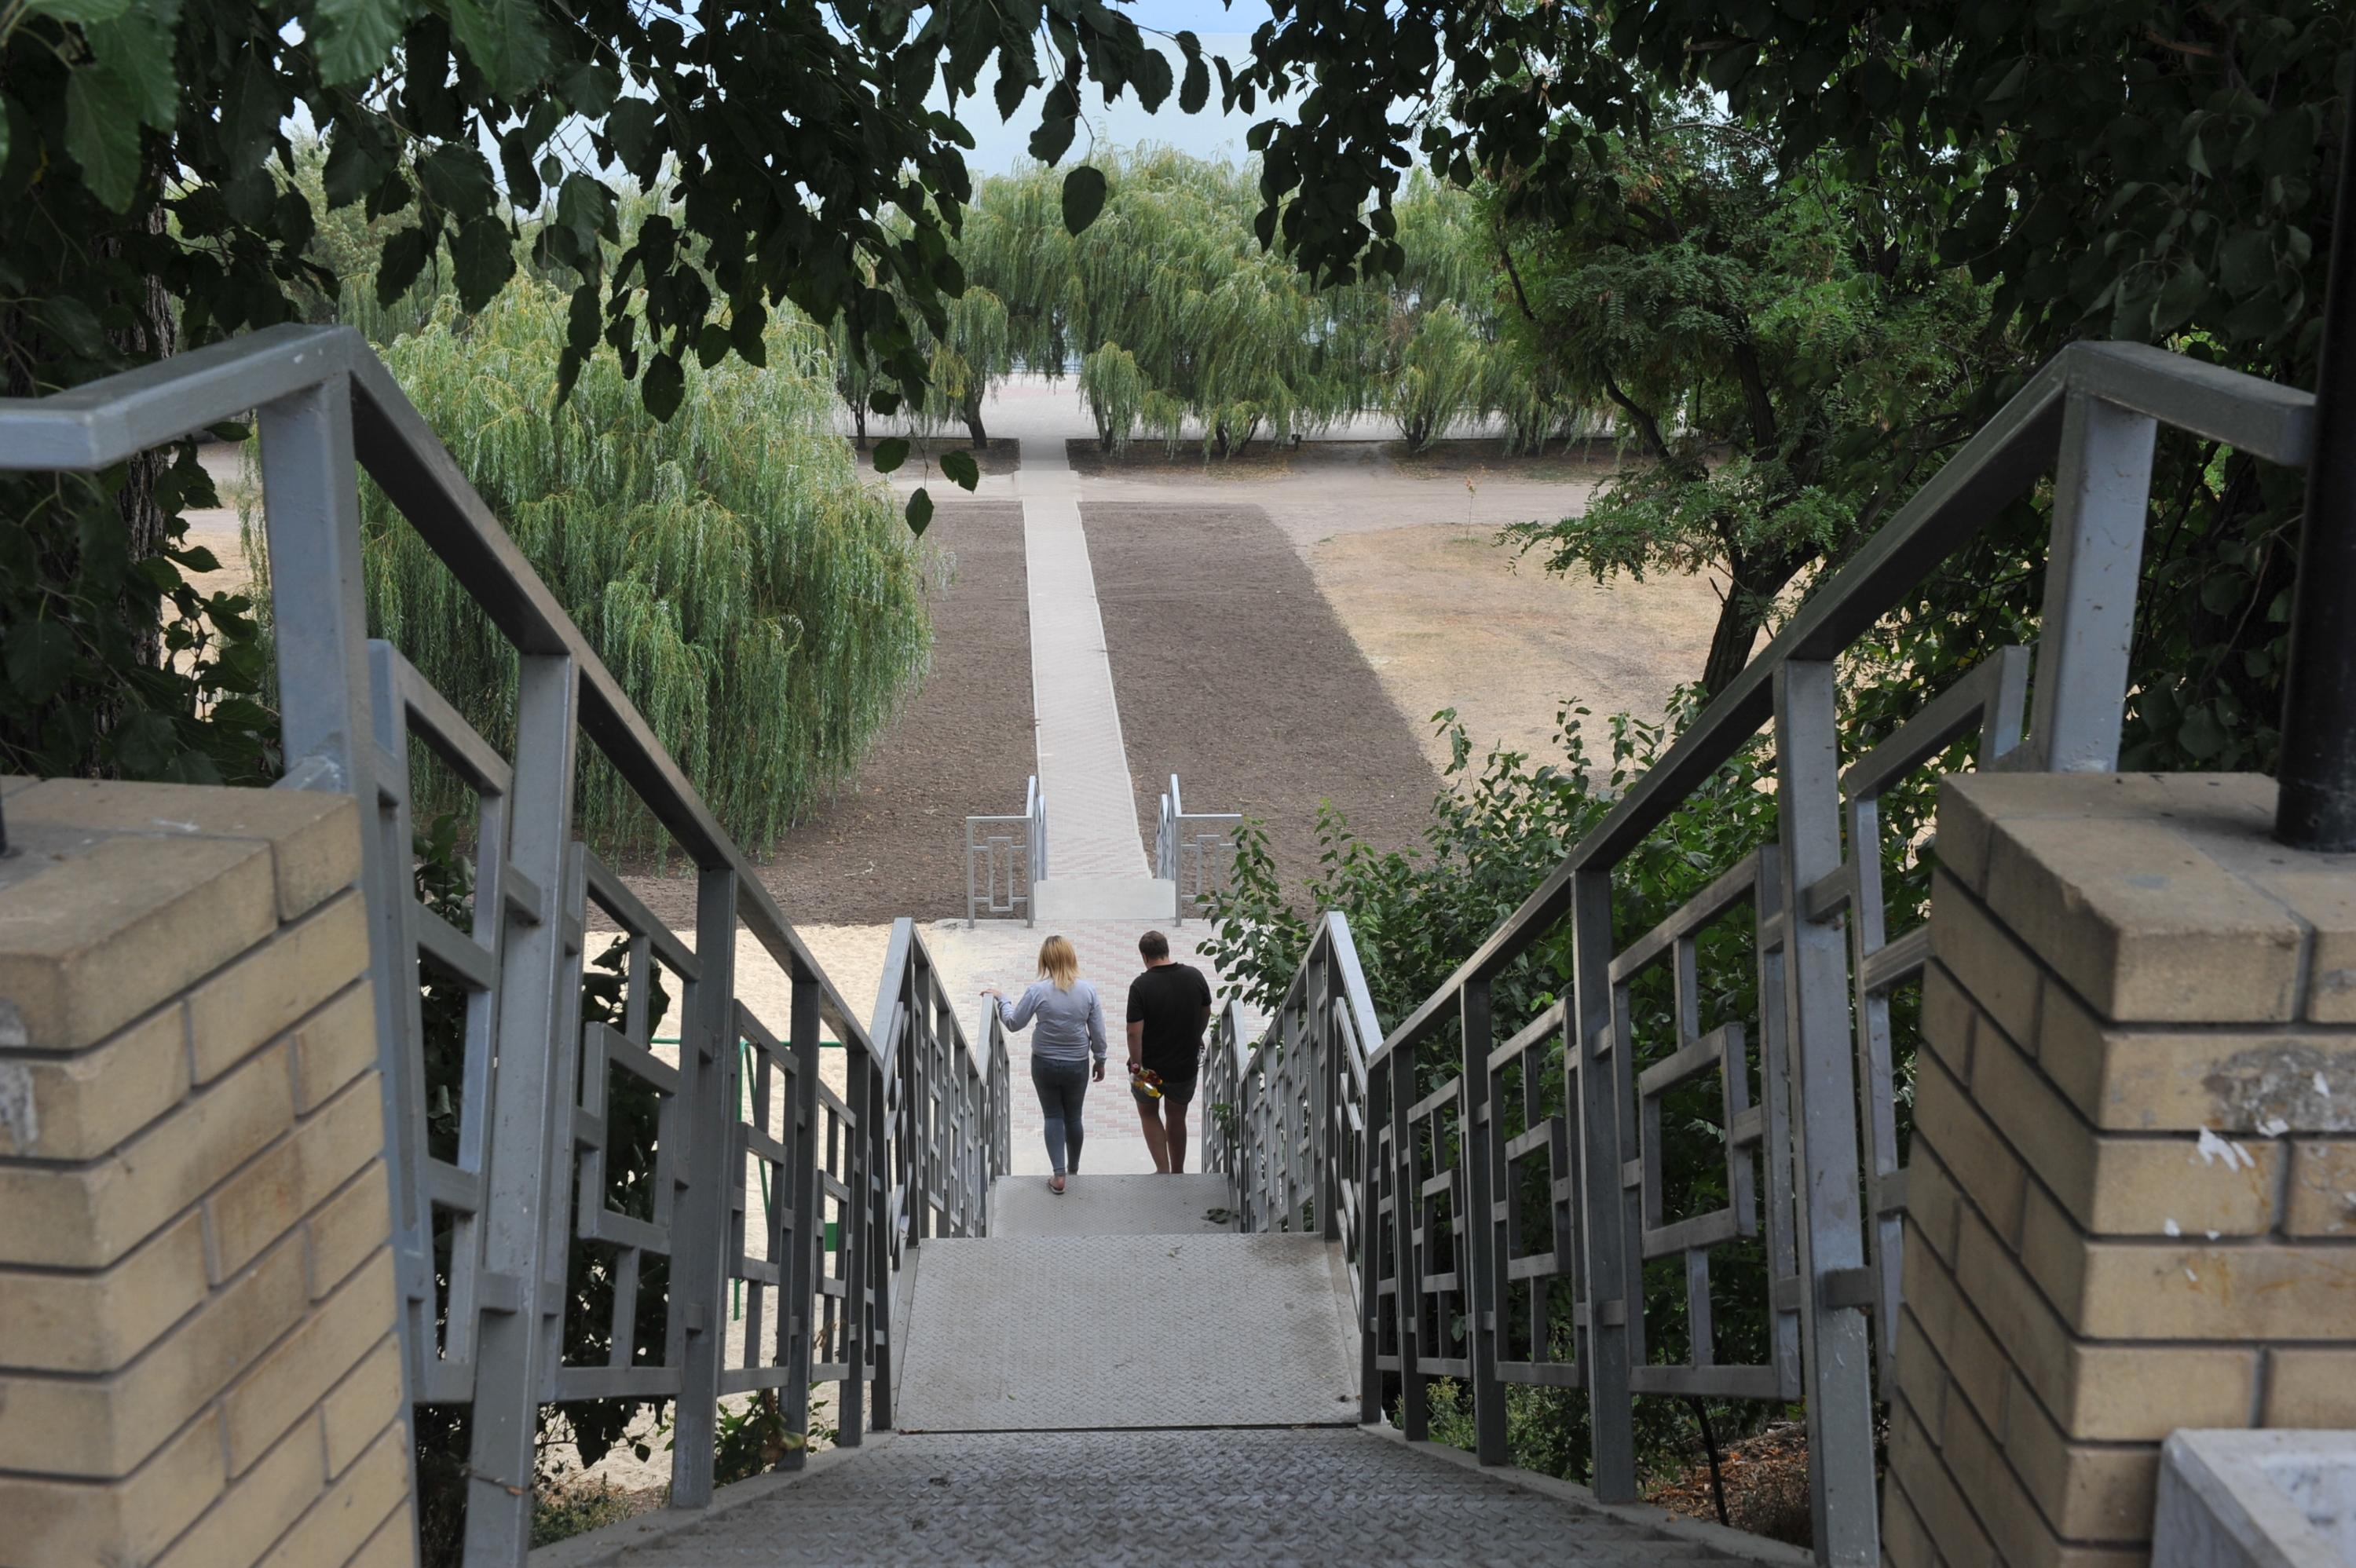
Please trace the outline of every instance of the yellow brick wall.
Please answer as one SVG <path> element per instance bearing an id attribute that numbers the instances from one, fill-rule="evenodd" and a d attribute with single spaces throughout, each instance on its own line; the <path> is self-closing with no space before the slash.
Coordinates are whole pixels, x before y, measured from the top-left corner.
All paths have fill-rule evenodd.
<path id="1" fill-rule="evenodd" d="M 2341 860 L 2294 854 L 2272 843 L 2273 784 L 2254 775 L 1980 775 L 1951 777 L 1942 789 L 1912 1155 L 1899 1351 L 1884 1507 L 1884 1557 L 1896 1568 L 2139 1564 L 2147 1563 L 2160 1442 L 2178 1427 L 2356 1426 L 2356 878 Z"/>
<path id="2" fill-rule="evenodd" d="M 414 1555 L 367 928 L 358 890 L 360 821 L 351 798 L 320 793 L 0 779 L 13 854 L 0 861 L 0 1568 L 234 1568 L 412 1563 Z"/>

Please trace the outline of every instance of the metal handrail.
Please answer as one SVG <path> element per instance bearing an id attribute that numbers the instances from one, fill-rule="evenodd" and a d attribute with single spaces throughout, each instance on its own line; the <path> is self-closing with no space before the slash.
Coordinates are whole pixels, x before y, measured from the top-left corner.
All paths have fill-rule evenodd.
<path id="1" fill-rule="evenodd" d="M 1201 910 L 1214 886 L 1223 880 L 1219 873 L 1223 866 L 1231 866 L 1243 816 L 1236 812 L 1189 813 L 1184 809 L 1178 774 L 1173 773 L 1161 798 L 1156 839 L 1156 877 L 1173 884 L 1173 921 L 1183 926 L 1190 904 Z"/>
<path id="2" fill-rule="evenodd" d="M 837 1381 L 841 1444 L 891 1422 L 892 1272 L 906 1246 L 986 1228 L 990 1179 L 1006 1168 L 1007 1060 L 1001 1039 L 977 1061 L 926 949 L 906 919 L 896 924 L 872 1029 L 855 1016 L 732 839 L 382 364 L 352 329 L 285 325 L 235 338 L 41 400 L 0 400 L 0 469 L 91 471 L 257 410 L 286 773 L 281 786 L 349 792 L 363 803 L 362 853 L 408 1400 L 472 1405 L 465 1554 L 469 1563 L 519 1563 L 528 1544 L 540 1411 L 552 1402 L 602 1398 L 674 1401 L 672 1505 L 700 1508 L 711 1499 L 719 1397 L 771 1390 L 791 1431 L 806 1433 L 811 1384 Z M 511 757 L 488 744 L 394 647 L 366 636 L 357 475 L 365 469 L 518 653 L 519 688 Z M 573 834 L 577 735 L 587 734 L 696 869 L 693 944 L 668 929 Z M 478 796 L 472 928 L 462 931 L 412 896 L 409 758 L 412 742 L 437 754 Z M 461 1095 L 468 1133 L 445 1160 L 426 1141 L 421 956 L 466 995 Z M 659 1108 L 651 1213 L 613 1208 L 605 1180 L 610 1086 L 620 1081 Z M 610 1247 L 615 1344 L 605 1366 L 563 1360 L 569 1249 L 581 1241 Z M 776 1034 L 739 999 L 738 935 L 748 933 L 790 981 L 790 1026 Z M 618 1015 L 584 1019 L 591 907 L 619 930 L 625 1002 Z M 639 1259 L 648 1251 L 669 1260 L 666 1343 L 635 1346 Z M 659 1051 L 648 999 L 659 967 L 682 987 L 675 1049 Z M 744 1365 L 724 1366 L 723 1326 L 732 1285 L 750 1298 Z M 825 1031 L 844 1043 L 842 1093 L 823 1083 L 818 1051 Z M 837 1246 L 822 1247 L 826 1198 L 840 1204 Z M 434 1266 L 437 1229 L 453 1237 L 446 1279 Z"/>
<path id="3" fill-rule="evenodd" d="M 1608 1502 L 1636 1497 L 1632 1396 L 1646 1393 L 1806 1402 L 1817 1557 L 1828 1564 L 1879 1561 L 1873 1408 L 1876 1363 L 1886 1392 L 1894 1354 L 1905 1176 L 1895 1142 L 1890 994 L 1925 968 L 1928 931 L 1884 931 L 1879 801 L 1889 787 L 1976 733 L 1980 766 L 2107 773 L 2116 766 L 2156 431 L 2167 425 L 2287 467 L 2308 463 L 2316 436 L 2310 395 L 2142 345 L 2078 344 L 2052 359 L 1820 589 L 1540 884 L 1426 999 L 1380 1040 L 1342 920 L 1323 916 L 1276 1018 L 1252 1044 L 1231 1009 L 1210 1065 L 1206 1166 L 1230 1173 L 1247 1230 L 1312 1223 L 1352 1251 L 1369 1419 L 1382 1374 L 1398 1376 L 1407 1435 L 1427 1435 L 1429 1380 L 1451 1375 L 1471 1385 L 1479 1457 L 1506 1462 L 1505 1386 L 1520 1381 L 1587 1390 L 1596 1493 Z M 1997 649 L 1844 772 L 1835 662 L 2004 507 L 2056 468 L 2054 521 L 2032 703 L 2029 649 Z M 1651 932 L 1622 949 L 1613 937 L 1614 869 L 1772 720 L 1782 840 L 1750 853 Z M 1753 1367 L 1651 1360 L 1645 1349 L 1644 1268 L 1652 1260 L 1682 1258 L 1692 1310 L 1708 1317 L 1711 1247 L 1757 1236 L 1770 1281 L 1768 1360 Z M 1708 1072 L 1724 1079 L 1728 1200 L 1708 1215 L 1661 1214 L 1660 1099 Z M 1705 1030 L 1694 1002 L 1697 933 L 1747 906 L 1759 967 L 1757 1038 L 1735 1022 Z M 1492 982 L 1568 918 L 1573 959 L 1554 1002 L 1516 1029 L 1492 1019 Z M 1637 1072 L 1628 987 L 1655 967 L 1674 972 L 1679 1048 Z M 1526 1235 L 1522 1164 L 1545 1161 L 1547 1217 Z M 1456 1049 L 1427 1061 L 1420 1049 L 1453 1021 Z M 1763 1103 L 1749 1104 L 1749 1054 L 1755 1044 Z M 1571 1310 L 1549 1317 L 1552 1286 L 1567 1285 Z"/>
<path id="4" fill-rule="evenodd" d="M 1047 877 L 1047 824 L 1044 795 L 1035 773 L 1027 780 L 1025 806 L 1022 815 L 969 816 L 966 818 L 967 926 L 972 927 L 979 917 L 1022 914 L 1027 926 L 1034 923 L 1036 884 Z"/>

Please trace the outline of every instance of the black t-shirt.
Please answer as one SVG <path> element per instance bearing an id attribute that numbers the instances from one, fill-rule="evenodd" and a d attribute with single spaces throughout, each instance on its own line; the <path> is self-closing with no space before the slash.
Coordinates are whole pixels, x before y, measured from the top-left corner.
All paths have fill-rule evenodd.
<path id="1" fill-rule="evenodd" d="M 1141 1051 L 1144 1065 L 1165 1078 L 1183 1081 L 1194 1076 L 1203 1042 L 1202 1023 L 1212 1002 L 1212 992 L 1201 973 L 1190 965 L 1173 963 L 1148 967 L 1130 987 L 1127 1012 L 1128 1022 L 1143 1024 Z"/>

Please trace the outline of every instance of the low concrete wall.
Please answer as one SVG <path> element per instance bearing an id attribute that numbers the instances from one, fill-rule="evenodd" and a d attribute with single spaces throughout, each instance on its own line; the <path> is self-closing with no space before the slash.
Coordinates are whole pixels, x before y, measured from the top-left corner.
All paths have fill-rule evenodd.
<path id="1" fill-rule="evenodd" d="M 2140 1564 L 2148 1559 L 2161 1442 L 2178 1427 L 2356 1426 L 2356 859 L 2297 854 L 2271 841 L 2272 782 L 2252 775 L 1996 775 L 1951 777 L 1942 792 L 1904 1260 L 1904 1306 L 1884 1508 L 1885 1556 L 1892 1564 Z"/>
<path id="2" fill-rule="evenodd" d="M 1 779 L 13 854 L 0 861 L 0 1564 L 9 1568 L 408 1564 L 414 1550 L 367 930 L 359 891 L 359 818 L 351 797 L 305 792 Z"/>

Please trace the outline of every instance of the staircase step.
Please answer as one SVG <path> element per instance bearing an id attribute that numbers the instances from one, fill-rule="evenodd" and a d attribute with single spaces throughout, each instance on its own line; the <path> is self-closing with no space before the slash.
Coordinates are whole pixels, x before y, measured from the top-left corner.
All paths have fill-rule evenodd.
<path id="1" fill-rule="evenodd" d="M 1237 1225 L 1227 1179 L 1215 1174 L 1079 1176 L 1071 1179 L 1063 1197 L 1053 1194 L 1044 1175 L 1001 1177 L 991 1192 L 991 1238 L 1056 1236 L 1234 1233 Z"/>
<path id="2" fill-rule="evenodd" d="M 915 1250 L 915 1280 L 904 1335 L 894 1424 L 903 1431 L 962 1432 L 1219 1427 L 1350 1424 L 1357 1421 L 1357 1349 L 1348 1290 L 1334 1248 L 1309 1235 L 1098 1234 L 926 1241 Z"/>

